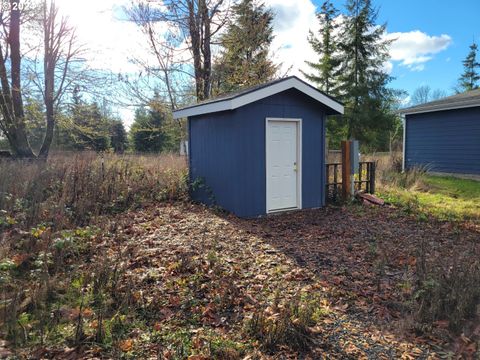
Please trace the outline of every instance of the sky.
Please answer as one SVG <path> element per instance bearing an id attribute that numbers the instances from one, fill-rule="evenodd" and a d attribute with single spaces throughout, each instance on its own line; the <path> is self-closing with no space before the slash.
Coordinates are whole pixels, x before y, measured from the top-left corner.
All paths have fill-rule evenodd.
<path id="1" fill-rule="evenodd" d="M 394 40 L 390 51 L 391 59 L 384 67 L 396 79 L 390 84 L 393 88 L 405 90 L 410 93 L 419 86 L 428 85 L 433 89 L 441 89 L 450 93 L 462 71 L 462 61 L 469 51 L 468 47 L 474 40 L 480 44 L 480 0 L 374 0 L 374 4 L 379 8 L 379 23 L 387 23 L 387 38 Z M 143 57 L 147 54 L 144 38 L 134 24 L 121 20 L 120 14 L 123 6 L 128 5 L 129 0 L 57 0 L 63 14 L 67 15 L 72 25 L 76 27 L 79 40 L 88 46 L 89 54 L 87 58 L 93 68 L 110 70 L 116 73 L 133 73 L 139 70 L 130 60 L 134 57 Z M 263 0 L 266 5 L 272 8 L 275 14 L 274 30 L 275 38 L 271 48 L 277 62 L 282 64 L 282 69 L 290 75 L 302 76 L 300 69 L 308 70 L 304 63 L 306 59 L 315 60 L 316 56 L 307 42 L 309 30 L 318 31 L 318 22 L 315 15 L 324 0 Z M 133 108 L 117 108 L 118 113 L 128 126 L 133 122 Z M 343 12 L 344 0 L 333 0 L 334 5 Z"/>

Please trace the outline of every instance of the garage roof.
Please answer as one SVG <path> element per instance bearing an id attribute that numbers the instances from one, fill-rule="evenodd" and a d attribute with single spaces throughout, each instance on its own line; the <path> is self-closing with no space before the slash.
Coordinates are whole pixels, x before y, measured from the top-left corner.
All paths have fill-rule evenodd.
<path id="1" fill-rule="evenodd" d="M 294 88 L 324 105 L 330 110 L 327 114 L 331 115 L 344 113 L 344 108 L 343 104 L 312 86 L 296 77 L 292 76 L 263 84 L 232 93 L 190 106 L 179 109 L 172 113 L 175 119 L 217 112 L 235 109 L 287 90 Z"/>
<path id="2" fill-rule="evenodd" d="M 464 108 L 475 107 L 480 106 L 480 89 L 478 89 L 451 96 L 435 101 L 411 107 L 399 110 L 399 113 L 407 115 L 412 114 L 433 112 L 437 111 L 450 110 Z"/>

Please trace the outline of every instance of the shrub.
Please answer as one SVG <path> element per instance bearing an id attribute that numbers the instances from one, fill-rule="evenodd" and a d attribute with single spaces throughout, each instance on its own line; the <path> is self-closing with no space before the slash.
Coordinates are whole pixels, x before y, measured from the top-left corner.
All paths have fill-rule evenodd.
<path id="1" fill-rule="evenodd" d="M 46 161 L 0 161 L 0 209 L 3 213 L 0 225 L 4 227 L 14 222 L 29 226 L 44 222 L 53 224 L 55 228 L 73 225 L 85 225 L 92 218 L 101 214 L 119 212 L 149 202 L 178 199 L 187 195 L 187 171 L 184 159 L 173 155 L 139 156 L 98 155 L 91 153 L 73 153 L 64 155 L 53 155 Z"/>
<path id="2" fill-rule="evenodd" d="M 403 156 L 401 152 L 391 152 L 393 153 L 365 155 L 362 159 L 362 161 L 375 161 L 376 165 L 376 174 L 377 184 L 381 187 L 388 187 L 390 188 L 397 187 L 410 190 L 423 186 L 423 181 L 425 174 L 429 171 L 429 166 L 417 166 L 407 171 L 403 172 Z"/>
<path id="3" fill-rule="evenodd" d="M 424 166 L 418 166 L 404 172 L 398 172 L 395 170 L 387 170 L 380 173 L 381 179 L 381 183 L 390 187 L 396 187 L 409 190 L 414 190 L 422 187 L 423 185 L 422 181 L 424 180 L 426 173 L 427 175 L 428 168 Z"/>
<path id="4" fill-rule="evenodd" d="M 247 322 L 246 327 L 246 331 L 248 335 L 259 341 L 263 349 L 267 351 L 273 352 L 280 346 L 287 346 L 293 350 L 302 352 L 308 350 L 312 344 L 313 340 L 310 327 L 315 325 L 315 315 L 317 308 L 314 301 L 302 301 L 297 298 L 282 307 L 275 305 L 266 309 L 256 312 Z"/>
<path id="5" fill-rule="evenodd" d="M 480 301 L 480 265 L 479 254 L 473 249 L 459 253 L 449 260 L 442 258 L 430 264 L 425 242 L 421 240 L 417 262 L 417 286 L 414 296 L 414 317 L 418 329 L 422 331 L 429 331 L 437 321 L 447 321 L 449 329 L 458 334 L 466 322 L 475 317 Z"/>

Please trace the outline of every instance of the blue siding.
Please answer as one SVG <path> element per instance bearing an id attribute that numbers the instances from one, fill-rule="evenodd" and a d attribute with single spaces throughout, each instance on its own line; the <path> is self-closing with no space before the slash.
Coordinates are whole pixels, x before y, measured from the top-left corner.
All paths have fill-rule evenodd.
<path id="1" fill-rule="evenodd" d="M 269 117 L 290 118 L 302 118 L 302 208 L 316 208 L 325 205 L 324 191 L 325 163 L 324 157 L 325 123 L 326 108 L 296 90 L 289 90 L 284 92 L 232 111 L 195 116 L 189 119 L 190 151 L 190 175 L 192 179 L 202 178 L 206 187 L 192 192 L 193 199 L 212 205 L 213 197 L 216 204 L 242 217 L 254 217 L 266 214 L 265 118 Z M 207 188 L 213 195 L 208 194 Z"/>
<path id="2" fill-rule="evenodd" d="M 469 174 L 480 174 L 480 107 L 460 109 L 421 114 L 406 115 L 406 122 L 405 164 L 408 169 L 414 166 L 426 166 L 430 171 L 450 173 Z"/>

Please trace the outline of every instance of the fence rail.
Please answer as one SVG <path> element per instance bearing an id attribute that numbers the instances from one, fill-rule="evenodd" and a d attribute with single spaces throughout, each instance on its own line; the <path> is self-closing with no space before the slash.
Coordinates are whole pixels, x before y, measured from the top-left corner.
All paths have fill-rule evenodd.
<path id="1" fill-rule="evenodd" d="M 337 163 L 330 163 L 326 164 L 326 182 L 327 200 L 335 202 L 341 199 L 342 189 L 342 163 L 335 162 Z M 375 194 L 375 178 L 376 162 L 360 162 L 358 172 L 355 176 L 354 185 L 355 183 L 355 191 L 364 191 L 371 194 Z"/>

